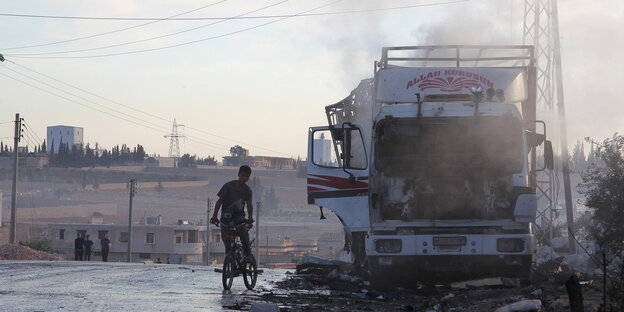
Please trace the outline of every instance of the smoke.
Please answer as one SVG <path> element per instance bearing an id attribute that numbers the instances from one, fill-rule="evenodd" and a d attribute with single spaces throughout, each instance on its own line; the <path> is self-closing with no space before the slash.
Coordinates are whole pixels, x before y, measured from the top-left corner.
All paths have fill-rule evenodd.
<path id="1" fill-rule="evenodd" d="M 472 1 L 467 4 L 450 6 L 440 17 L 430 22 L 422 24 L 412 31 L 411 35 L 419 45 L 480 45 L 511 44 L 516 33 L 513 28 L 520 28 L 522 20 L 517 17 L 518 13 L 512 11 L 514 7 L 512 1 Z M 513 25 L 514 21 L 518 25 Z"/>
<path id="2" fill-rule="evenodd" d="M 621 55 L 624 48 L 624 7 L 621 1 L 613 0 L 602 1 L 598 4 L 579 0 L 558 1 L 565 109 L 568 128 L 568 142 L 574 142 L 588 136 L 600 139 L 609 137 L 615 132 L 623 132 L 624 124 L 619 117 L 624 113 L 624 109 L 619 104 L 619 90 L 624 83 L 624 77 L 619 74 L 624 68 L 624 59 Z M 483 0 L 485 1 L 472 1 L 467 5 L 449 6 L 445 13 L 416 27 L 410 34 L 419 45 L 448 44 L 523 44 L 524 2 L 519 0 L 501 1 Z"/>

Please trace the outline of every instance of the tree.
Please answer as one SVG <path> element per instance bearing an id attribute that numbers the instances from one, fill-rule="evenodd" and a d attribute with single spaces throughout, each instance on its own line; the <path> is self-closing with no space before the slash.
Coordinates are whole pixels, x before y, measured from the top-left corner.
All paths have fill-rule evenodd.
<path id="1" fill-rule="evenodd" d="M 193 168 L 197 166 L 196 160 L 196 156 L 191 156 L 191 155 L 187 153 L 182 156 L 179 161 L 179 167 Z"/>
<path id="2" fill-rule="evenodd" d="M 581 191 L 586 197 L 585 205 L 593 211 L 594 230 L 592 234 L 601 246 L 608 247 L 614 250 L 622 250 L 624 247 L 624 227 L 620 226 L 624 223 L 624 181 L 624 137 L 616 134 L 611 139 L 607 139 L 600 143 L 595 150 L 594 161 L 583 176 L 583 181 L 581 185 Z"/>
<path id="3" fill-rule="evenodd" d="M 580 173 L 584 172 L 587 168 L 587 160 L 585 156 L 583 142 L 577 141 L 571 155 L 570 160 L 570 168 L 572 172 Z"/>
<path id="4" fill-rule="evenodd" d="M 245 165 L 243 164 L 249 165 L 251 164 L 252 158 L 252 157 L 247 156 L 249 155 L 249 151 L 239 145 L 236 145 L 230 148 L 230 154 L 232 157 L 231 161 L 229 165 L 236 166 Z"/>
<path id="5" fill-rule="evenodd" d="M 615 133 L 611 139 L 605 139 L 602 143 L 598 143 L 594 151 L 593 160 L 586 173 L 582 175 L 581 193 L 585 195 L 585 205 L 591 209 L 592 218 L 586 230 L 599 246 L 601 255 L 599 259 L 607 269 L 603 272 L 608 282 L 607 293 L 610 298 L 610 307 L 604 307 L 603 311 L 624 310 L 624 299 L 621 295 L 624 291 L 624 261 L 623 257 L 624 249 L 624 205 L 624 137 Z"/>
<path id="6" fill-rule="evenodd" d="M 93 167 L 95 164 L 95 160 L 96 159 L 95 154 L 93 148 L 92 150 L 89 143 L 87 143 L 85 148 L 84 161 L 84 165 L 86 166 Z"/>
<path id="7" fill-rule="evenodd" d="M 215 156 L 208 156 L 208 157 L 203 159 L 199 159 L 197 160 L 197 164 L 202 165 L 210 165 L 214 166 L 218 164 L 217 163 Z"/>
<path id="8" fill-rule="evenodd" d="M 235 145 L 235 146 L 230 148 L 230 152 L 231 156 L 240 158 L 248 156 L 248 150 L 244 148 L 239 145 Z"/>

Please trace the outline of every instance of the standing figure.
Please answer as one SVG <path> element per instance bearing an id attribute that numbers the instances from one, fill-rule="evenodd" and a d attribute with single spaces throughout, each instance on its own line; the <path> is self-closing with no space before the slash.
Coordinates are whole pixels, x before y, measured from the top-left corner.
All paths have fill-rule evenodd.
<path id="1" fill-rule="evenodd" d="M 85 240 L 82 238 L 82 234 L 78 232 L 77 237 L 75 240 L 75 260 L 79 260 L 81 261 L 83 260 L 84 244 Z"/>
<path id="2" fill-rule="evenodd" d="M 246 165 L 239 167 L 238 180 L 233 180 L 224 184 L 218 194 L 219 200 L 216 202 L 214 212 L 210 222 L 214 224 L 219 224 L 219 222 L 226 224 L 233 222 L 237 226 L 242 223 L 251 224 L 254 222 L 253 217 L 252 190 L 246 183 L 251 175 L 251 168 Z M 245 256 L 249 256 L 251 252 L 249 237 L 245 224 L 242 224 L 238 230 L 238 232 L 243 248 Z M 230 238 L 226 231 L 227 226 L 221 226 L 222 237 L 227 253 L 230 247 Z M 220 208 L 222 208 L 221 217 L 219 221 L 218 215 Z M 245 218 L 245 204 L 247 208 L 248 218 Z"/>
<path id="3" fill-rule="evenodd" d="M 109 250 L 112 245 L 110 239 L 109 241 L 107 233 L 104 233 L 102 238 L 101 241 L 101 245 L 102 261 L 104 262 L 108 262 L 108 258 Z"/>
<path id="4" fill-rule="evenodd" d="M 87 235 L 85 240 L 84 243 L 84 257 L 86 261 L 90 261 L 90 258 L 91 256 L 94 243 L 90 238 L 90 235 Z"/>

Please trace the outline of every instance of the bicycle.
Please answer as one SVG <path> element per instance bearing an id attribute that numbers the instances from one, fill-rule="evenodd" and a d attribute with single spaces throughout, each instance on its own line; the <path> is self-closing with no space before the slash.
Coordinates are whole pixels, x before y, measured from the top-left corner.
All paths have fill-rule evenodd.
<path id="1" fill-rule="evenodd" d="M 220 223 L 220 227 L 227 226 L 226 233 L 229 235 L 231 243 L 229 250 L 225 257 L 223 264 L 222 275 L 222 282 L 224 290 L 229 290 L 232 285 L 234 277 L 239 276 L 242 272 L 244 283 L 247 289 L 252 290 L 255 286 L 259 272 L 255 258 L 251 253 L 248 258 L 243 255 L 243 249 L 239 239 L 238 230 L 245 223 L 242 223 L 236 226 L 231 224 Z M 251 224 L 247 224 L 245 230 L 249 230 L 252 226 Z M 250 245 L 254 244 L 255 239 L 250 241 Z M 217 273 L 220 270 L 214 269 Z"/>

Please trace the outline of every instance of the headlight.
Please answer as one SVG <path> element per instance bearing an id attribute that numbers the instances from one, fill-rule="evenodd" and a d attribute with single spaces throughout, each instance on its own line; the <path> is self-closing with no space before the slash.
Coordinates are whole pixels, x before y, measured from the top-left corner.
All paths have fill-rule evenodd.
<path id="1" fill-rule="evenodd" d="M 500 238 L 498 239 L 497 240 L 497 250 L 500 252 L 520 252 L 525 250 L 525 246 L 524 239 L 520 238 Z"/>
<path id="2" fill-rule="evenodd" d="M 375 250 L 379 253 L 396 253 L 401 252 L 402 248 L 402 243 L 400 239 L 378 239 L 374 241 L 375 245 Z"/>

